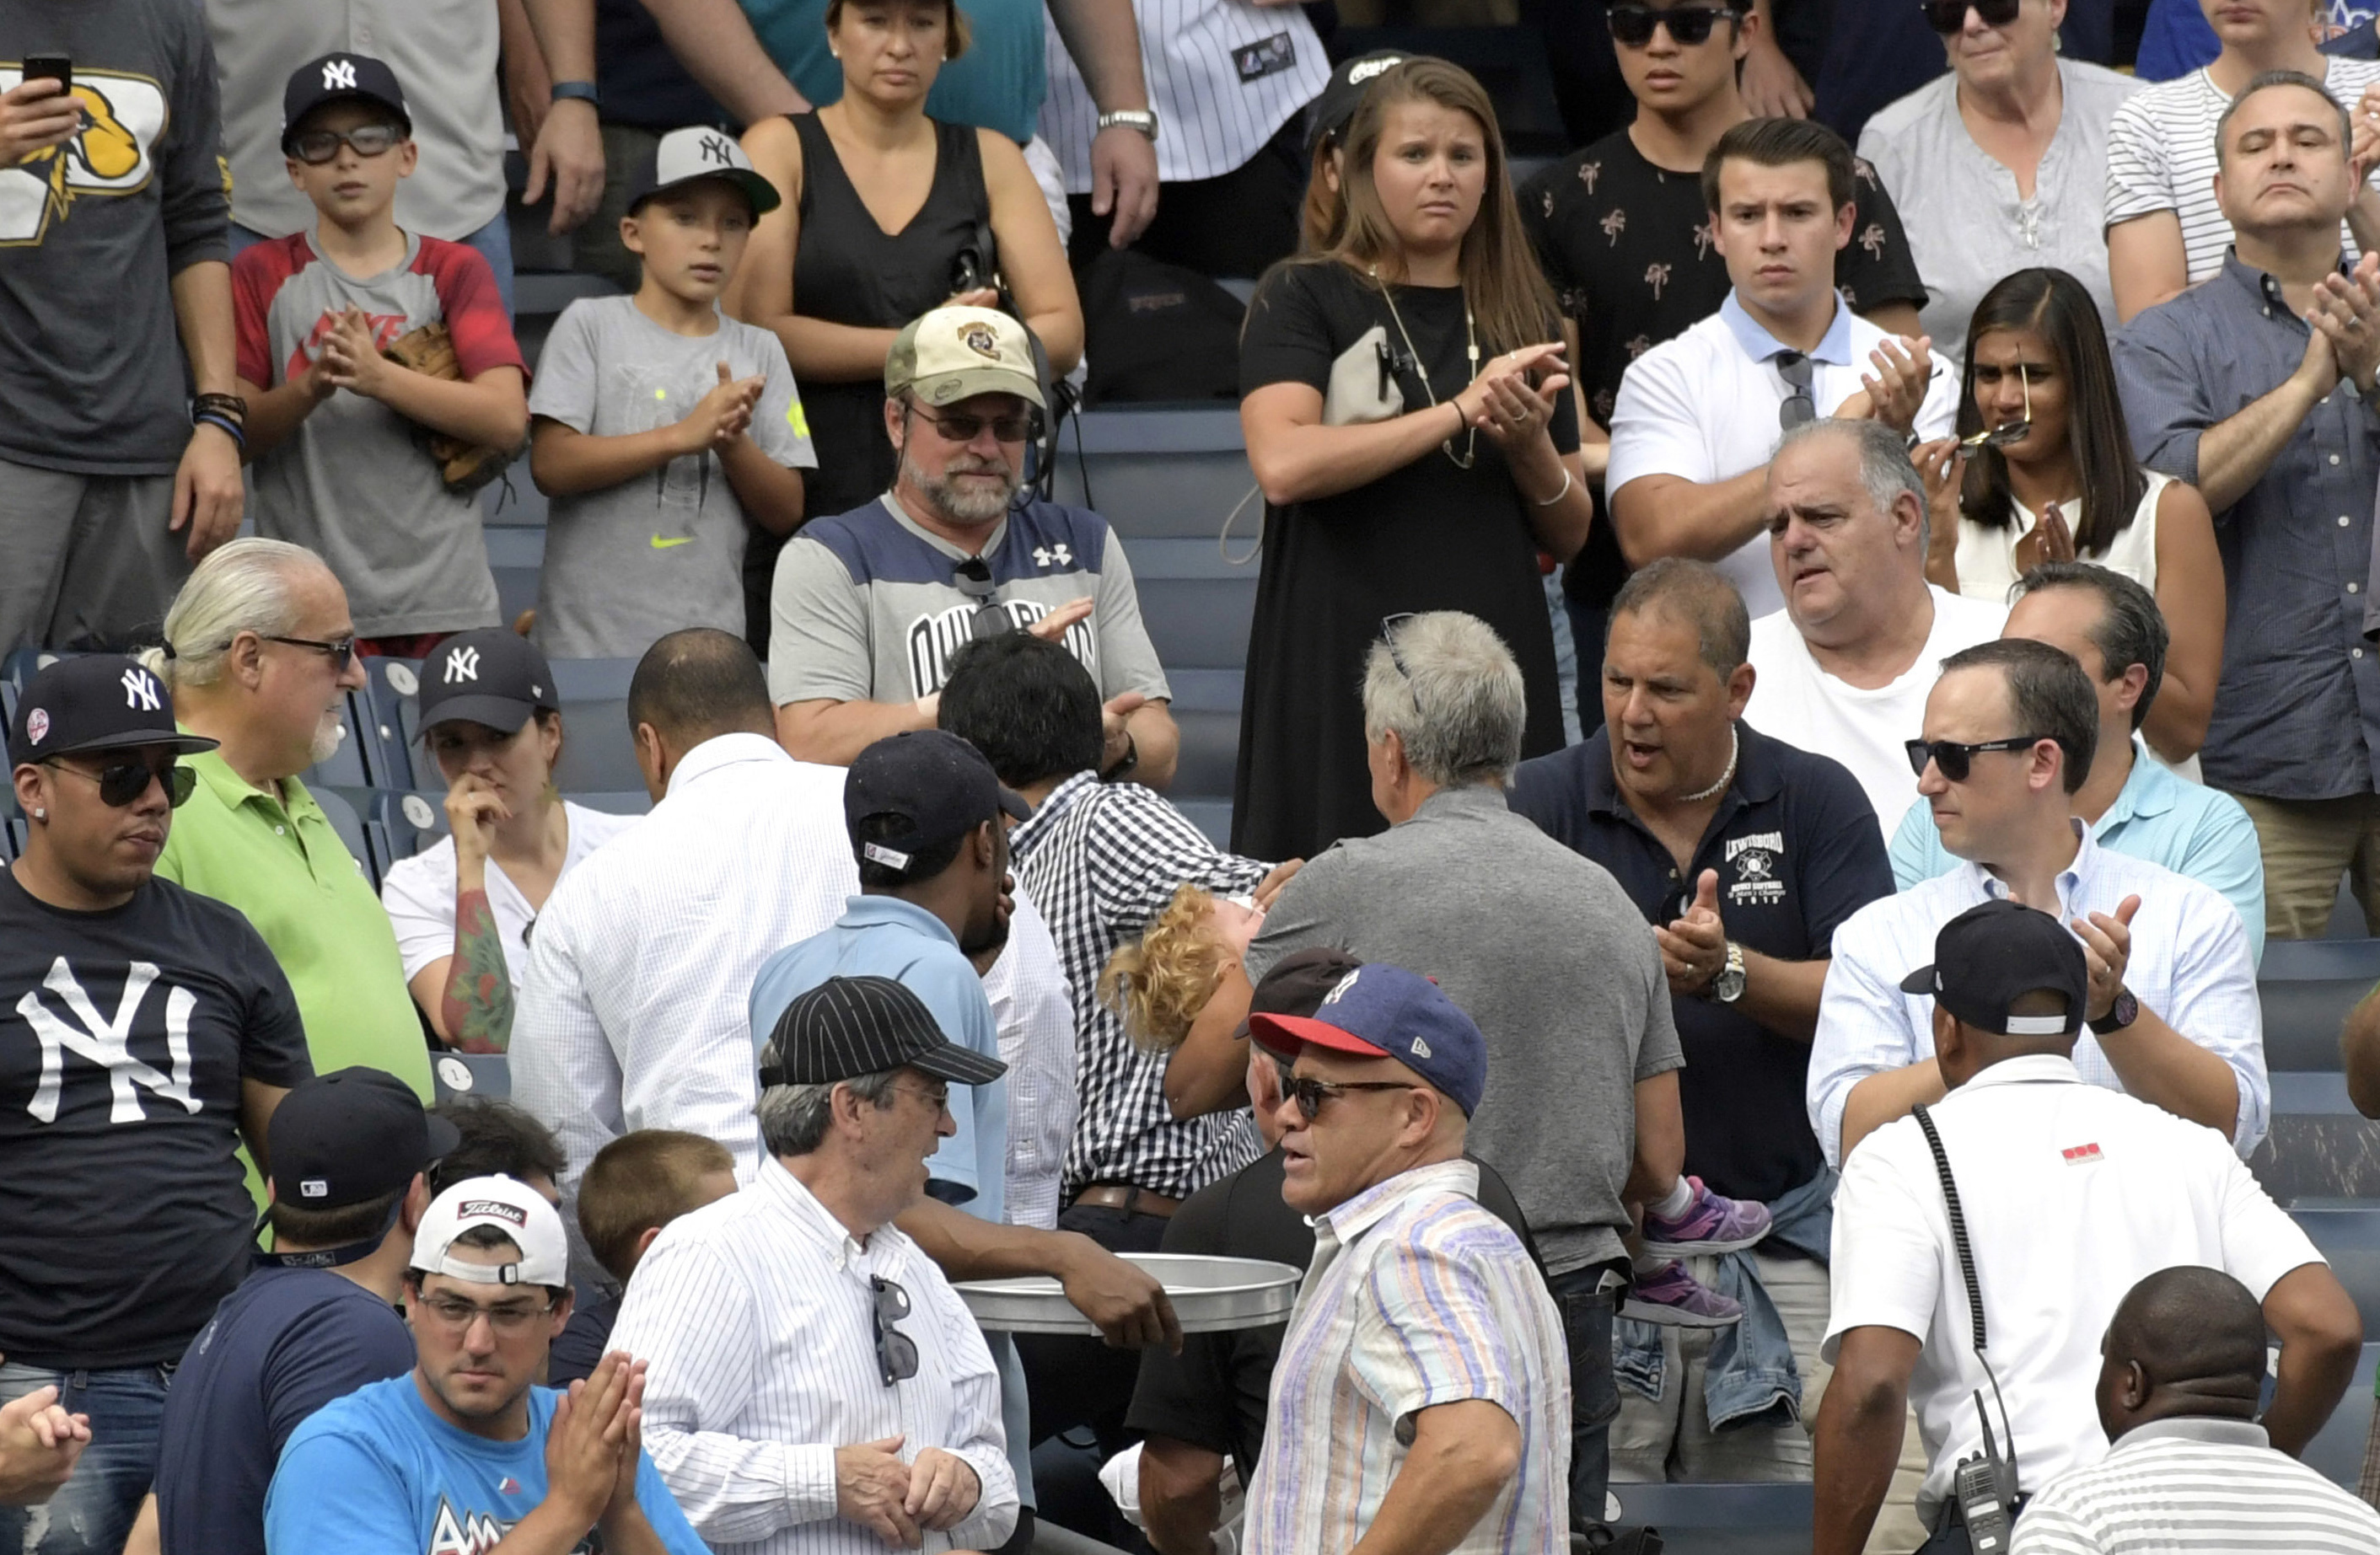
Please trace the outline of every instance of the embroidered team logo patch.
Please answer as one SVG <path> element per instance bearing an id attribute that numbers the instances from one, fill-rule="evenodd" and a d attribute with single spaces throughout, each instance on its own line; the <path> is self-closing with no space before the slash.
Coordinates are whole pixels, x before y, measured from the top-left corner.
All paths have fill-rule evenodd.
<path id="1" fill-rule="evenodd" d="M 998 340 L 995 331 L 987 324 L 978 321 L 970 321 L 961 325 L 958 332 L 961 343 L 976 354 L 994 361 L 999 360 Z"/>
<path id="2" fill-rule="evenodd" d="M 37 745 L 44 740 L 51 726 L 50 717 L 45 709 L 34 708 L 29 714 L 26 726 L 29 741 Z"/>
<path id="3" fill-rule="evenodd" d="M 2095 1163 L 2104 1159 L 2098 1143 L 2093 1142 L 2066 1148 L 2060 1151 L 2064 1160 L 2068 1165 L 2085 1165 Z"/>

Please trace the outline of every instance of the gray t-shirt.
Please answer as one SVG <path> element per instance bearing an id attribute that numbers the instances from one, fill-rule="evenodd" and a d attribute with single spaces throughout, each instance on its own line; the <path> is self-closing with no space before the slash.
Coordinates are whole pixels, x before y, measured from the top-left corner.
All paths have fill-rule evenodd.
<path id="1" fill-rule="evenodd" d="M 672 630 L 707 625 L 742 635 L 746 627 L 742 571 L 748 523 L 715 453 L 683 456 L 621 485 L 551 500 L 534 640 L 552 657 L 635 657 Z M 764 375 L 767 381 L 748 433 L 766 455 L 789 468 L 817 466 L 795 384 L 781 344 L 772 332 L 722 316 L 717 334 L 689 338 L 664 329 L 639 311 L 630 296 L 576 301 L 560 316 L 544 347 L 528 404 L 532 414 L 592 436 L 613 437 L 653 430 L 681 422 L 717 384 L 716 364 L 724 359 L 735 379 Z"/>
<path id="2" fill-rule="evenodd" d="M 1684 1065 L 1658 946 L 1643 917 L 1609 874 L 1511 812 L 1500 789 L 1473 786 L 1434 793 L 1408 821 L 1373 838 L 1342 840 L 1307 863 L 1281 893 L 1244 963 L 1253 981 L 1293 950 L 1322 945 L 1431 976 L 1478 1024 L 1488 1046 L 1488 1087 L 1470 1123 L 1468 1151 L 1507 1179 L 1553 1276 L 1623 1256 L 1621 1237 L 1631 1219 L 1621 1199 L 1634 1154 L 1634 1085 Z"/>
<path id="3" fill-rule="evenodd" d="M 780 554 L 773 581 L 769 673 L 772 698 L 779 705 L 808 700 L 909 702 L 941 689 L 951 657 L 969 641 L 979 601 L 956 586 L 954 567 L 972 554 L 919 526 L 889 494 L 861 508 L 808 523 Z M 1170 688 L 1141 617 L 1129 563 L 1103 518 L 1087 510 L 1034 500 L 998 523 L 979 553 L 990 568 L 996 601 L 1020 629 L 1078 597 L 1093 598 L 1093 615 L 1067 630 L 1063 643 L 1097 681 L 1103 700 L 1134 691 L 1153 700 L 1170 698 Z"/>

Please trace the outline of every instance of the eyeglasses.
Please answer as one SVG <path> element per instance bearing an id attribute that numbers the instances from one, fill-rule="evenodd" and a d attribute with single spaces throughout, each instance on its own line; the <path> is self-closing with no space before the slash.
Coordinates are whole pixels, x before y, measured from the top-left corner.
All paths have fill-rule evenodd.
<path id="1" fill-rule="evenodd" d="M 1674 42 L 1681 46 L 1696 46 L 1707 42 L 1719 20 L 1736 18 L 1737 13 L 1730 8 L 1694 6 L 1661 8 L 1632 3 L 1610 6 L 1607 13 L 1610 33 L 1615 42 L 1630 49 L 1648 46 L 1657 25 L 1666 27 Z"/>
<path id="2" fill-rule="evenodd" d="M 996 585 L 988 564 L 978 556 L 955 564 L 953 582 L 962 593 L 979 602 L 969 622 L 971 640 L 979 641 L 1002 636 L 1018 628 L 997 597 Z"/>
<path id="3" fill-rule="evenodd" d="M 1402 677 L 1409 681 L 1411 678 L 1409 670 L 1403 662 L 1395 644 L 1396 633 L 1403 625 L 1415 618 L 1417 612 L 1397 612 L 1384 617 L 1381 621 L 1380 633 L 1382 643 L 1389 650 L 1392 663 Z"/>
<path id="4" fill-rule="evenodd" d="M 1292 1076 L 1283 1082 L 1285 1096 L 1296 1103 L 1302 1116 L 1308 1124 L 1317 1120 L 1325 1100 L 1353 1092 L 1421 1090 L 1418 1085 L 1409 1082 L 1330 1082 L 1315 1078 Z"/>
<path id="5" fill-rule="evenodd" d="M 2025 751 L 2053 736 L 2034 734 L 1974 743 L 1913 739 L 1905 741 L 1905 750 L 1914 776 L 1923 777 L 1929 759 L 1949 782 L 1962 782 L 1969 777 L 1972 757 L 1976 753 Z"/>
<path id="6" fill-rule="evenodd" d="M 949 1088 L 947 1084 L 927 1088 L 895 1084 L 890 1089 L 902 1093 L 915 1096 L 938 1114 L 949 1106 Z"/>
<path id="7" fill-rule="evenodd" d="M 289 147 L 299 161 L 311 165 L 323 165 L 334 160 L 342 144 L 354 150 L 358 156 L 370 159 L 384 154 L 405 139 L 405 133 L 392 125 L 368 124 L 345 132 L 324 129 L 304 132 L 293 138 Z"/>
<path id="8" fill-rule="evenodd" d="M 54 760 L 42 764 L 96 782 L 101 801 L 111 808 L 128 808 L 144 797 L 152 782 L 163 783 L 171 807 L 180 808 L 193 793 L 197 776 L 193 769 L 170 761 L 162 767 L 138 762 L 113 763 L 93 773 Z"/>
<path id="9" fill-rule="evenodd" d="M 2014 20 L 2020 13 L 2021 0 L 1922 0 L 1928 26 L 1938 34 L 1949 35 L 1963 30 L 1968 10 L 1973 9 L 1986 27 L 2004 27 Z"/>
<path id="10" fill-rule="evenodd" d="M 1789 431 L 1817 418 L 1812 392 L 1815 366 L 1806 355 L 1790 350 L 1778 353 L 1773 359 L 1780 378 L 1792 392 L 1779 404 L 1779 418 L 1780 430 Z"/>
<path id="11" fill-rule="evenodd" d="M 331 641 L 306 639 L 292 636 L 266 634 L 262 640 L 310 649 L 323 655 L 331 660 L 336 672 L 343 672 L 358 659 L 357 646 L 358 638 L 352 634 Z"/>
<path id="12" fill-rule="evenodd" d="M 994 417 L 958 414 L 930 415 L 919 408 L 915 414 L 934 425 L 945 439 L 961 444 L 973 442 L 986 426 L 990 426 L 998 440 L 1006 443 L 1021 443 L 1029 440 L 1033 428 L 1033 419 L 1029 413 Z"/>
<path id="13" fill-rule="evenodd" d="M 880 1379 L 887 1387 L 917 1376 L 921 1360 L 916 1344 L 892 1325 L 910 1315 L 912 1308 L 909 1296 L 902 1285 L 882 1277 L 870 1275 L 869 1284 L 873 1299 L 872 1320 Z"/>
<path id="14" fill-rule="evenodd" d="M 516 1337 L 526 1332 L 532 1322 L 552 1313 L 552 1306 L 531 1307 L 516 1303 L 492 1308 L 449 1296 L 425 1296 L 414 1305 L 416 1311 L 431 1316 L 443 1330 L 457 1335 L 466 1334 L 481 1317 L 486 1319 L 496 1336 L 507 1338 Z"/>

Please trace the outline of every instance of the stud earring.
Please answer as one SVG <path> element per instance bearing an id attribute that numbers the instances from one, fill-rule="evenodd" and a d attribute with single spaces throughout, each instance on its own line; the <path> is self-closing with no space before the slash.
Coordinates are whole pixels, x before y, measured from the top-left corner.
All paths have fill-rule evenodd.
<path id="1" fill-rule="evenodd" d="M 32 812 L 32 817 L 36 820 L 46 820 L 46 809 L 35 808 Z"/>

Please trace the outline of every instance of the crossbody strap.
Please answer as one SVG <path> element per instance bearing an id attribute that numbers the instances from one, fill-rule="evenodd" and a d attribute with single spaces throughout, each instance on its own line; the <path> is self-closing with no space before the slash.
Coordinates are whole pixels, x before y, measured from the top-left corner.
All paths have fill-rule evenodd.
<path id="1" fill-rule="evenodd" d="M 1986 1328 L 1977 1270 L 1973 1260 L 1957 1187 L 1938 1132 L 1925 1104 L 1913 1105 L 1912 1114 L 1932 1152 L 1944 1197 L 1953 1246 L 1965 1286 L 1971 1314 L 1973 1344 L 1979 1356 L 1986 1349 Z"/>

